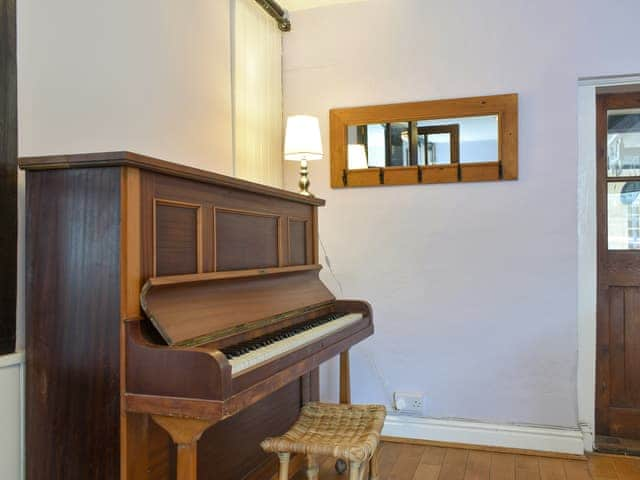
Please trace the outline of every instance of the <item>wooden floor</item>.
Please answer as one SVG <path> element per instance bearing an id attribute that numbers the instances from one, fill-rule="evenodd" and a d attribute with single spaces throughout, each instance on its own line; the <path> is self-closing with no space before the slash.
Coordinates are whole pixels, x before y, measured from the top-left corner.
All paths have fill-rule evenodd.
<path id="1" fill-rule="evenodd" d="M 640 480 L 640 458 L 599 455 L 590 456 L 587 461 L 577 460 L 567 460 L 535 456 L 485 452 L 484 451 L 412 445 L 397 443 L 383 443 L 380 455 L 381 480 Z M 336 474 L 333 459 L 326 459 L 322 464 L 319 480 L 346 480 L 349 476 Z M 294 480 L 302 480 L 306 478 L 303 473 L 299 473 Z"/>

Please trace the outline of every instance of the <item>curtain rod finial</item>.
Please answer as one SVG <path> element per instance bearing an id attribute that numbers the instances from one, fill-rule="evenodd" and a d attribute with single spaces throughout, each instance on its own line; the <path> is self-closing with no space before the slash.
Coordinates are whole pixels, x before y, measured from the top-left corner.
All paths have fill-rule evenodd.
<path id="1" fill-rule="evenodd" d="M 290 19 L 286 18 L 278 22 L 279 29 L 284 32 L 290 32 L 291 30 L 291 24 Z"/>
<path id="2" fill-rule="evenodd" d="M 278 4 L 276 0 L 255 0 L 265 11 L 275 19 L 278 24 L 279 29 L 284 32 L 288 32 L 291 31 L 291 23 L 288 17 L 287 11 Z"/>

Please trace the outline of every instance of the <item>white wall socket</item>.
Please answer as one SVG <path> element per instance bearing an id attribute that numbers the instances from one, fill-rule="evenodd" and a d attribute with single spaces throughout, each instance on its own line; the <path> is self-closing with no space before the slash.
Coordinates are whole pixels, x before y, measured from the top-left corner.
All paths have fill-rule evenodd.
<path id="1" fill-rule="evenodd" d="M 418 393 L 412 393 L 394 392 L 394 407 L 398 412 L 416 415 L 424 415 L 424 409 L 425 405 L 424 394 Z"/>

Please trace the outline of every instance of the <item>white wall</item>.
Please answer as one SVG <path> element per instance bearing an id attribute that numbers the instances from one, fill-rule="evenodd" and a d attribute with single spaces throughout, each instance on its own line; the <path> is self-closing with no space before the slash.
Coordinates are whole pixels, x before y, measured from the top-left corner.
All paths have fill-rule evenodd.
<path id="1" fill-rule="evenodd" d="M 18 6 L 19 154 L 27 155 L 127 149 L 225 173 L 232 172 L 229 1 L 193 0 L 186 4 L 169 0 L 113 0 L 106 2 L 95 0 L 65 0 L 50 2 L 19 0 Z"/>
<path id="2" fill-rule="evenodd" d="M 323 275 L 339 296 L 368 299 L 374 305 L 376 336 L 354 350 L 352 375 L 355 401 L 390 403 L 392 391 L 424 392 L 427 396 L 427 416 L 456 417 L 492 422 L 577 427 L 578 421 L 576 386 L 577 350 L 577 208 L 577 80 L 579 76 L 638 72 L 640 67 L 634 44 L 632 23 L 640 14 L 640 3 L 628 0 L 603 3 L 596 1 L 483 1 L 371 0 L 367 2 L 293 13 L 293 32 L 285 37 L 285 110 L 287 114 L 306 113 L 320 116 L 327 153 L 329 108 L 516 92 L 520 94 L 520 180 L 513 182 L 392 187 L 336 190 L 329 189 L 329 160 L 311 163 L 312 191 L 328 201 L 320 216 L 320 233 L 343 291 L 326 270 Z M 296 168 L 287 164 L 286 185 L 295 186 Z M 336 372 L 333 364 L 324 374 L 325 386 Z M 324 397 L 335 397 L 335 388 L 325 388 Z"/>

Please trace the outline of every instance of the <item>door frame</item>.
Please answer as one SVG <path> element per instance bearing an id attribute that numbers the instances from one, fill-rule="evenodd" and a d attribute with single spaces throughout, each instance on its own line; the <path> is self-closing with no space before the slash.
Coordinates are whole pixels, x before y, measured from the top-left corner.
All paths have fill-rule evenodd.
<path id="1" fill-rule="evenodd" d="M 577 390 L 578 422 L 583 435 L 585 451 L 593 451 L 595 437 L 596 361 L 597 298 L 597 273 L 598 249 L 596 169 L 597 162 L 596 147 L 596 94 L 601 93 L 610 93 L 640 90 L 640 74 L 603 77 L 585 77 L 578 80 L 577 110 L 578 128 L 577 201 L 577 307 L 578 335 Z"/>

